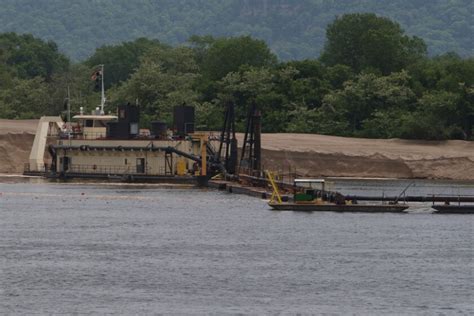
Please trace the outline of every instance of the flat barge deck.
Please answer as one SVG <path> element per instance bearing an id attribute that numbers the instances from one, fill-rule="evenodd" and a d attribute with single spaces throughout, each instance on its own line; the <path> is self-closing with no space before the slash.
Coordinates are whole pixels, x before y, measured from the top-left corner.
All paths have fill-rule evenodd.
<path id="1" fill-rule="evenodd" d="M 336 204 L 309 204 L 287 203 L 269 203 L 269 205 L 273 210 L 282 211 L 290 211 L 313 212 L 341 212 L 364 213 L 404 213 L 410 207 L 407 205 L 377 205 L 369 204 L 371 205 L 355 204 L 338 205 Z"/>

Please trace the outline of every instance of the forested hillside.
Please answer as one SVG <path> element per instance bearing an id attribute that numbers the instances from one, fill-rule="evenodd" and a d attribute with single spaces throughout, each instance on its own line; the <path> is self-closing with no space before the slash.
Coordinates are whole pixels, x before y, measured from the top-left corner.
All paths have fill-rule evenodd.
<path id="1" fill-rule="evenodd" d="M 83 60 L 92 54 L 96 48 L 106 44 L 110 44 L 133 40 L 139 37 L 145 37 L 173 45 L 184 42 L 192 35 L 232 36 L 247 35 L 264 40 L 281 60 L 318 58 L 324 46 L 326 26 L 338 15 L 353 12 L 371 12 L 396 20 L 409 35 L 415 35 L 424 39 L 431 56 L 453 51 L 462 56 L 474 56 L 474 45 L 472 39 L 474 32 L 474 1 L 470 0 L 317 0 L 125 0 L 77 0 L 73 1 L 53 0 L 0 0 L 0 32 L 30 33 L 45 40 L 53 40 L 58 44 L 59 49 L 74 60 Z"/>

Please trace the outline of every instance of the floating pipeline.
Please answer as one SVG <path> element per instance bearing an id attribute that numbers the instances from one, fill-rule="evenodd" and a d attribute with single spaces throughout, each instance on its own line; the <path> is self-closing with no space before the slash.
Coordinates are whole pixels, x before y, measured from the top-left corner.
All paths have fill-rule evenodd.
<path id="1" fill-rule="evenodd" d="M 389 202 L 393 201 L 416 202 L 447 202 L 451 203 L 455 202 L 468 203 L 474 203 L 474 196 L 435 196 L 437 195 L 429 196 L 401 196 L 403 197 L 393 196 L 371 196 L 349 195 L 345 195 L 346 200 L 357 201 L 374 201 Z"/>

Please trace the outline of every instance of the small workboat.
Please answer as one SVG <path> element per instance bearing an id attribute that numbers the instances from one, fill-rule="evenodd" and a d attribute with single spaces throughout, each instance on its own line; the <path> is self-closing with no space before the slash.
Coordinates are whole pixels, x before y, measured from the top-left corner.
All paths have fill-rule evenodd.
<path id="1" fill-rule="evenodd" d="M 357 201 L 346 200 L 342 194 L 327 189 L 325 179 L 295 179 L 293 185 L 294 193 L 293 198 L 293 202 L 283 202 L 278 189 L 271 173 L 267 173 L 270 182 L 273 188 L 273 194 L 268 204 L 273 210 L 284 211 L 319 212 L 337 212 L 372 213 L 402 213 L 410 206 L 406 205 L 401 205 L 393 201 L 387 204 L 358 204 Z"/>
<path id="2" fill-rule="evenodd" d="M 472 205 L 432 205 L 431 207 L 435 210 L 434 214 L 474 214 L 474 204 L 470 204 Z"/>

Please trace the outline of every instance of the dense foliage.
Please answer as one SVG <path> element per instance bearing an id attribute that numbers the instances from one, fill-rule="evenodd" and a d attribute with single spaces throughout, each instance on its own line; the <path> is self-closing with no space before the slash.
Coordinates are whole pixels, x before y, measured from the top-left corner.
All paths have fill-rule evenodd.
<path id="1" fill-rule="evenodd" d="M 23 79 L 36 77 L 37 76 L 50 80 L 53 73 L 63 71 L 68 67 L 69 62 L 67 58 L 58 52 L 57 45 L 51 41 L 47 42 L 37 39 L 30 35 L 18 35 L 13 33 L 0 34 L 0 60 L 7 66 L 14 70 L 17 76 Z"/>
<path id="2" fill-rule="evenodd" d="M 474 21 L 472 15 L 474 11 L 474 0 L 346 0 L 342 1 L 328 0 L 135 0 L 81 0 L 71 1 L 49 0 L 0 0 L 0 32 L 30 33 L 42 39 L 57 41 L 60 48 L 75 60 L 84 60 L 93 53 L 94 49 L 105 44 L 115 44 L 125 41 L 132 41 L 140 37 L 152 38 L 171 45 L 182 43 L 193 35 L 211 35 L 219 37 L 247 35 L 264 40 L 269 46 L 282 60 L 310 58 L 317 58 L 324 47 L 326 26 L 336 17 L 345 13 L 370 12 L 398 21 L 410 36 L 415 35 L 424 39 L 431 55 L 437 55 L 451 51 L 455 51 L 462 56 L 472 56 L 474 49 L 472 38 L 474 31 Z"/>
<path id="3" fill-rule="evenodd" d="M 236 105 L 237 127 L 242 130 L 248 108 L 254 103 L 263 113 L 263 128 L 265 132 L 294 132 L 378 138 L 449 139 L 474 140 L 474 57 L 463 58 L 453 53 L 432 57 L 427 56 L 424 40 L 404 34 L 397 22 L 370 14 L 348 14 L 337 18 L 328 26 L 326 44 L 321 58 L 280 62 L 263 41 L 247 36 L 220 38 L 209 36 L 194 36 L 184 46 L 168 46 L 154 40 L 143 39 L 100 47 L 87 61 L 69 65 L 67 58 L 57 52 L 56 45 L 27 35 L 0 34 L 0 118 L 32 118 L 60 112 L 69 86 L 73 111 L 82 106 L 89 110 L 96 107 L 100 99 L 89 76 L 98 64 L 105 64 L 105 75 L 107 86 L 107 111 L 114 111 L 116 105 L 125 102 L 139 103 L 141 107 L 144 127 L 152 120 L 163 120 L 170 123 L 172 106 L 186 103 L 197 108 L 198 127 L 210 130 L 220 129 L 223 122 L 223 107 L 230 101 Z"/>
<path id="4" fill-rule="evenodd" d="M 354 70 L 359 72 L 365 69 L 377 69 L 383 74 L 387 75 L 395 71 L 399 71 L 407 66 L 420 59 L 426 55 L 426 46 L 422 40 L 416 37 L 410 37 L 403 34 L 403 31 L 399 25 L 386 18 L 378 17 L 374 14 L 365 13 L 367 14 L 354 14 L 348 15 L 338 18 L 332 23 L 328 25 L 327 34 L 327 41 L 321 59 L 329 65 L 343 64 L 349 66 Z"/>

